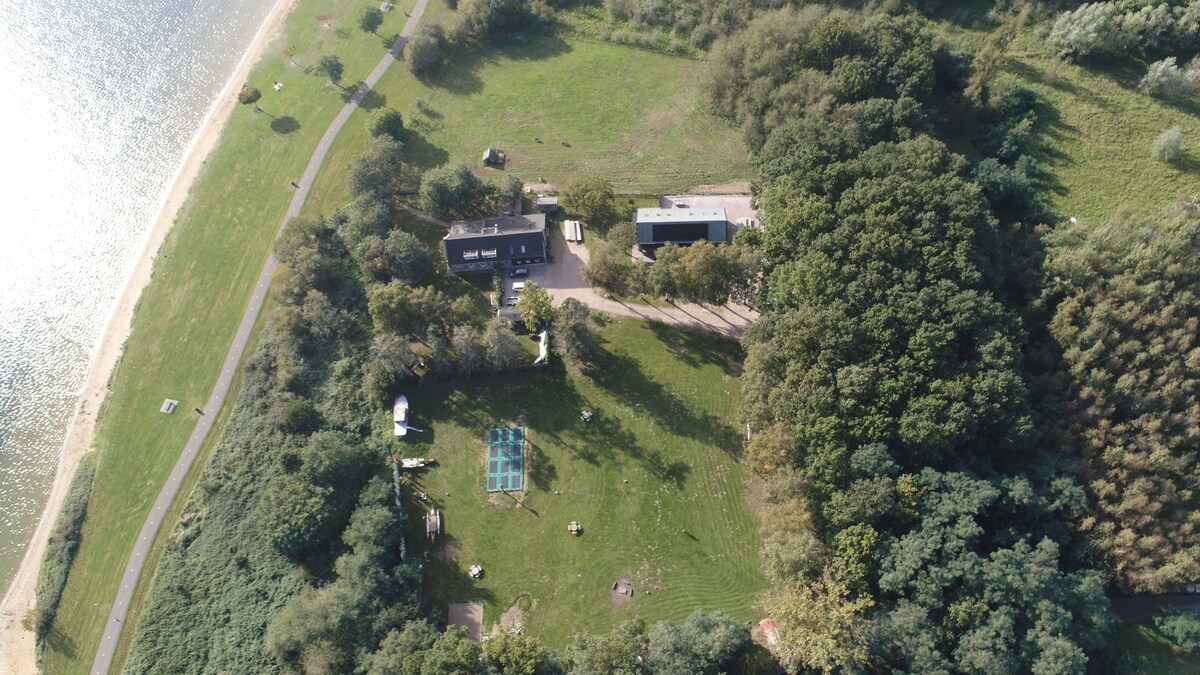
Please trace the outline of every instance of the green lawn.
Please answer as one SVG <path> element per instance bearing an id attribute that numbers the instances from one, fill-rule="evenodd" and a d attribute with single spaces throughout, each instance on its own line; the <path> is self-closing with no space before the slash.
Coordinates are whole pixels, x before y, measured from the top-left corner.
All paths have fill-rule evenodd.
<path id="1" fill-rule="evenodd" d="M 345 91 L 303 71 L 322 55 L 336 52 L 344 63 L 348 86 L 363 78 L 386 51 L 382 39 L 361 33 L 356 19 L 365 3 L 324 0 L 301 0 L 287 21 L 284 36 L 272 46 L 249 80 L 263 92 L 260 115 L 243 106 L 236 110 L 217 150 L 210 157 L 156 263 L 153 281 L 141 298 L 126 352 L 111 381 L 112 390 L 99 423 L 97 442 L 101 455 L 83 537 L 44 656 L 44 670 L 53 673 L 87 672 L 129 552 L 148 511 L 195 422 L 192 406 L 204 406 L 292 192 L 289 182 L 299 178 L 321 134 L 344 103 Z M 402 11 L 389 12 L 380 34 L 396 34 L 405 20 Z M 157 412 L 163 398 L 179 399 L 180 412 L 168 417 Z M 297 45 L 296 67 L 279 54 L 288 44 Z M 286 83 L 282 93 L 269 89 L 275 79 Z M 330 27 L 313 17 L 327 14 Z"/>
<path id="2" fill-rule="evenodd" d="M 450 162 L 478 167 L 484 176 L 499 177 L 504 172 L 480 167 L 481 153 L 491 144 L 507 154 L 506 171 L 532 183 L 541 178 L 560 186 L 574 173 L 594 173 L 612 180 L 618 192 L 656 195 L 683 191 L 691 187 L 747 179 L 751 174 L 746 151 L 735 129 L 707 112 L 700 97 L 701 62 L 606 44 L 573 40 L 545 34 L 531 34 L 456 59 L 434 85 L 423 84 L 403 68 L 394 68 L 378 83 L 379 102 L 403 112 L 409 132 L 405 141 L 408 157 L 423 168 Z M 348 202 L 344 167 L 367 141 L 366 118 L 360 111 L 342 133 L 355 137 L 330 155 L 305 210 L 320 215 Z M 431 113 L 419 115 L 415 103 L 419 98 Z"/>
<path id="3" fill-rule="evenodd" d="M 1147 66 L 1133 63 L 1107 67 L 1092 65 L 1086 67 L 1057 63 L 1043 43 L 1026 30 L 1010 47 L 1001 78 L 1011 78 L 1036 91 L 1046 103 L 1040 110 L 1039 147 L 1035 153 L 1052 175 L 1043 192 L 1057 213 L 1064 218 L 1075 217 L 1084 223 L 1099 223 L 1123 208 L 1142 213 L 1155 213 L 1176 198 L 1200 194 L 1200 99 L 1182 104 L 1166 103 L 1140 93 L 1135 89 Z M 1175 125 L 1183 128 L 1185 158 L 1174 166 L 1150 159 L 1150 145 L 1161 132 Z"/>
<path id="4" fill-rule="evenodd" d="M 554 368 L 485 378 L 456 387 L 435 383 L 408 390 L 415 425 L 428 431 L 408 435 L 402 450 L 408 456 L 434 456 L 440 464 L 420 477 L 412 492 L 424 490 L 445 515 L 445 553 L 436 553 L 427 568 L 427 600 L 432 610 L 444 612 L 449 602 L 482 602 L 488 626 L 514 605 L 524 608 L 527 631 L 559 646 L 575 631 L 600 631 L 636 615 L 648 620 L 682 619 L 695 608 L 724 608 L 743 620 L 757 617 L 752 608 L 763 580 L 758 572 L 756 527 L 747 502 L 746 475 L 735 454 L 740 446 L 737 424 L 739 353 L 737 344 L 624 318 L 604 330 L 607 354 L 592 376 L 566 375 Z M 503 420 L 526 425 L 527 492 L 487 494 L 485 490 L 485 430 Z M 609 589 L 619 575 L 636 584 L 633 600 L 614 608 Z M 430 504 L 412 499 L 408 507 L 414 522 Z M 470 580 L 466 570 L 474 563 L 484 566 L 484 579 Z M 571 520 L 580 520 L 585 534 L 574 538 L 566 529 Z M 593 410 L 596 418 L 586 424 L 579 419 L 580 409 Z M 412 537 L 423 550 L 423 536 Z"/>
<path id="5" fill-rule="evenodd" d="M 1188 654 L 1156 630 L 1149 622 L 1133 624 L 1117 624 L 1109 634 L 1104 656 L 1106 671 L 1123 675 L 1191 675 L 1200 674 L 1200 664 L 1195 657 Z"/>

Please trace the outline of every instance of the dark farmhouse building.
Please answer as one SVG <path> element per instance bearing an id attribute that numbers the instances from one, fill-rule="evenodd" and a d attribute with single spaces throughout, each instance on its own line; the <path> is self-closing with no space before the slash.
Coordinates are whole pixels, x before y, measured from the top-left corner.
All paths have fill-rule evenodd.
<path id="1" fill-rule="evenodd" d="M 545 263 L 547 258 L 547 237 L 544 214 L 493 217 L 480 220 L 451 223 L 451 232 L 443 238 L 446 259 L 451 271 L 461 274 L 490 272 L 495 269 Z"/>
<path id="2" fill-rule="evenodd" d="M 725 208 L 700 209 L 682 208 L 665 209 L 659 208 L 638 208 L 635 218 L 637 245 L 643 249 L 653 249 L 669 242 L 685 246 L 700 240 L 706 240 L 713 243 L 728 243 L 728 223 Z"/>

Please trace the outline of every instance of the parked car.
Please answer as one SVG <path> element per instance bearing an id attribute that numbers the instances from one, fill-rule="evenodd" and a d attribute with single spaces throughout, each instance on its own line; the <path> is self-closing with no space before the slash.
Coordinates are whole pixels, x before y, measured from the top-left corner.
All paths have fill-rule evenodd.
<path id="1" fill-rule="evenodd" d="M 529 268 L 517 268 L 509 271 L 509 278 L 521 278 L 529 276 Z"/>
<path id="2" fill-rule="evenodd" d="M 505 297 L 504 305 L 509 306 L 516 306 L 520 298 L 516 296 Z"/>
<path id="3" fill-rule="evenodd" d="M 517 293 L 521 293 L 525 289 L 526 283 L 522 281 L 518 281 L 513 284 L 512 287 L 513 292 Z"/>

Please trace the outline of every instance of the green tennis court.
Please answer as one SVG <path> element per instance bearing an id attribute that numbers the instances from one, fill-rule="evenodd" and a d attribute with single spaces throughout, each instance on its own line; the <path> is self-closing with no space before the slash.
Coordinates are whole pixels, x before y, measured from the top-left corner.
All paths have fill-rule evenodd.
<path id="1" fill-rule="evenodd" d="M 525 427 L 503 427 L 490 429 L 488 436 L 489 447 L 488 454 L 487 492 L 523 491 L 523 449 L 525 434 Z"/>

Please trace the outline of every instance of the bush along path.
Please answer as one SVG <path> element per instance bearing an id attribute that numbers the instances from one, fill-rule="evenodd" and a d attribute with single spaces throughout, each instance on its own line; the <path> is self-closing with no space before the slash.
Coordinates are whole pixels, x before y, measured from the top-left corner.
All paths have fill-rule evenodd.
<path id="1" fill-rule="evenodd" d="M 109 670 L 130 602 L 142 569 L 142 565 L 159 528 L 162 516 L 174 499 L 179 485 L 188 472 L 210 429 L 216 412 L 221 408 L 246 345 L 267 294 L 269 284 L 277 264 L 274 255 L 270 253 L 261 271 L 249 302 L 223 365 L 221 374 L 204 409 L 213 414 L 201 416 L 143 526 L 128 561 L 91 670 L 92 675 L 105 675 Z M 300 212 L 319 169 L 333 141 L 365 96 L 400 55 L 409 37 L 417 26 L 428 0 L 418 0 L 400 34 L 381 60 L 333 121 L 320 141 L 299 183 L 294 197 L 279 228 L 279 232 Z"/>

